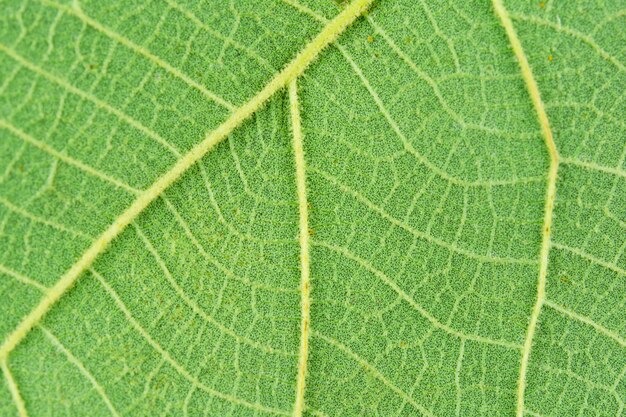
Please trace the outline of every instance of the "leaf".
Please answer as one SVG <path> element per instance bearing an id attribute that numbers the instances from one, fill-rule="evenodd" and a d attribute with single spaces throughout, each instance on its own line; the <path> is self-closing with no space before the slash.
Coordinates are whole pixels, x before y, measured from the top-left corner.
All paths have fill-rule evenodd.
<path id="1" fill-rule="evenodd" d="M 626 148 L 625 144 L 626 14 L 620 1 L 516 2 L 503 0 L 458 2 L 273 0 L 109 2 L 91 0 L 0 0 L 0 326 L 0 414 L 10 416 L 254 416 L 285 415 L 302 416 L 622 416 L 626 397 Z"/>

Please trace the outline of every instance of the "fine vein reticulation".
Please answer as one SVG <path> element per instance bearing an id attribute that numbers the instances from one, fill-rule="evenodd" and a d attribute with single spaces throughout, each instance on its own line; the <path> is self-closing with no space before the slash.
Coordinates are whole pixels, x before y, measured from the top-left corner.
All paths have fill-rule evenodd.
<path id="1" fill-rule="evenodd" d="M 4 362 L 9 354 L 62 296 L 70 289 L 81 275 L 121 232 L 166 189 L 177 180 L 192 166 L 217 144 L 227 137 L 230 133 L 265 104 L 276 92 L 285 87 L 294 79 L 299 76 L 318 55 L 327 46 L 367 8 L 373 0 L 355 0 L 323 28 L 319 34 L 305 46 L 301 52 L 256 95 L 246 103 L 231 113 L 230 117 L 213 131 L 209 132 L 204 140 L 195 146 L 175 163 L 171 169 L 164 174 L 148 188 L 140 194 L 134 201 L 91 245 L 74 265 L 50 288 L 37 306 L 21 321 L 13 332 L 8 336 L 0 347 L 0 362 Z"/>
<path id="2" fill-rule="evenodd" d="M 546 181 L 544 198 L 538 197 L 537 216 L 532 220 L 543 217 L 540 230 L 538 224 L 534 233 L 538 240 L 541 232 L 541 243 L 533 246 L 533 254 L 524 258 L 497 257 L 473 252 L 454 242 L 441 239 L 435 234 L 430 234 L 430 227 L 423 231 L 413 227 L 380 204 L 355 188 L 351 189 L 349 183 L 344 182 L 316 166 L 317 159 L 309 156 L 310 167 L 306 166 L 303 144 L 303 136 L 298 94 L 298 81 L 305 83 L 310 81 L 309 77 L 299 80 L 299 77 L 325 46 L 335 41 L 338 35 L 375 0 L 356 0 L 348 6 L 334 19 L 327 19 L 293 0 L 282 1 L 315 18 L 323 29 L 280 73 L 270 68 L 270 73 L 275 74 L 268 84 L 248 102 L 238 108 L 216 95 L 155 55 L 128 40 L 122 38 L 82 12 L 77 2 L 72 7 L 61 6 L 47 0 L 41 0 L 46 3 L 58 8 L 63 12 L 75 15 L 81 20 L 143 56 L 200 91 L 208 98 L 219 103 L 231 112 L 225 122 L 207 134 L 203 141 L 197 145 L 188 153 L 183 155 L 157 134 L 118 110 L 88 93 L 83 92 L 31 63 L 6 46 L 0 45 L 0 52 L 6 53 L 22 66 L 32 70 L 37 74 L 59 84 L 67 90 L 91 101 L 151 137 L 172 152 L 175 162 L 156 182 L 145 189 L 138 189 L 103 173 L 48 146 L 12 124 L 8 121 L 0 120 L 0 127 L 65 163 L 73 166 L 130 192 L 136 200 L 98 237 L 79 235 L 86 240 L 93 243 L 77 262 L 57 282 L 53 287 L 49 288 L 0 264 L 0 272 L 10 275 L 17 280 L 37 288 L 43 295 L 41 302 L 26 316 L 0 347 L 0 366 L 7 382 L 6 386 L 14 401 L 20 417 L 27 417 L 27 411 L 18 387 L 19 378 L 15 379 L 10 371 L 9 355 L 24 339 L 33 328 L 40 330 L 43 334 L 91 384 L 114 416 L 118 414 L 104 389 L 83 363 L 69 351 L 55 335 L 43 326 L 42 319 L 58 300 L 66 294 L 83 274 L 91 270 L 92 278 L 98 282 L 135 330 L 162 358 L 162 363 L 167 363 L 192 385 L 192 390 L 185 401 L 189 399 L 196 388 L 215 398 L 220 398 L 235 405 L 246 407 L 256 413 L 264 413 L 300 417 L 306 412 L 312 415 L 329 416 L 324 412 L 312 407 L 318 407 L 314 398 L 318 391 L 309 389 L 307 400 L 310 404 L 306 404 L 305 399 L 308 378 L 309 387 L 317 381 L 307 373 L 315 373 L 317 369 L 308 365 L 309 357 L 309 344 L 313 341 L 332 349 L 373 378 L 379 386 L 389 390 L 403 402 L 402 407 L 412 407 L 417 414 L 435 417 L 436 412 L 428 409 L 427 400 L 419 399 L 420 391 L 417 384 L 408 391 L 389 369 L 379 366 L 378 359 L 336 336 L 332 337 L 321 332 L 322 322 L 315 322 L 315 327 L 311 329 L 310 247 L 327 249 L 358 265 L 362 271 L 371 273 L 430 322 L 434 328 L 434 335 L 440 330 L 459 339 L 459 349 L 454 378 L 456 389 L 456 415 L 463 415 L 467 412 L 462 408 L 465 360 L 472 357 L 471 349 L 478 343 L 503 347 L 513 350 L 511 357 L 519 367 L 515 370 L 508 386 L 516 388 L 516 392 L 511 391 L 507 399 L 507 410 L 513 415 L 513 408 L 517 417 L 528 415 L 548 415 L 542 410 L 533 408 L 531 402 L 533 387 L 527 389 L 528 381 L 533 379 L 529 374 L 529 368 L 536 368 L 535 361 L 542 356 L 537 353 L 542 346 L 537 342 L 541 339 L 539 320 L 545 321 L 552 314 L 558 314 L 568 319 L 575 320 L 591 328 L 615 342 L 622 347 L 626 346 L 626 341 L 622 335 L 612 329 L 594 321 L 596 316 L 587 312 L 580 314 L 572 309 L 567 302 L 552 300 L 546 293 L 549 258 L 559 251 L 565 251 L 622 275 L 626 274 L 616 261 L 609 262 L 586 250 L 558 242 L 559 236 L 552 236 L 554 208 L 557 190 L 557 174 L 565 176 L 569 167 L 589 169 L 626 178 L 625 172 L 620 168 L 626 156 L 626 149 L 617 167 L 607 167 L 597 163 L 568 156 L 567 145 L 561 148 L 562 158 L 559 154 L 553 138 L 553 134 L 539 87 L 513 23 L 519 19 L 556 28 L 555 24 L 509 12 L 504 5 L 504 0 L 492 0 L 491 10 L 487 10 L 492 20 L 497 17 L 503 29 L 500 36 L 503 42 L 505 34 L 514 54 L 508 57 L 512 62 L 513 55 L 519 64 L 519 69 L 514 66 L 514 77 L 519 78 L 520 73 L 534 109 L 534 115 L 539 124 L 549 159 L 549 165 L 546 174 L 528 179 L 503 180 L 498 182 L 478 180 L 469 182 L 462 178 L 454 177 L 412 148 L 410 141 L 403 134 L 399 124 L 392 119 L 393 114 L 383 96 L 376 92 L 375 77 L 368 79 L 366 69 L 362 70 L 348 53 L 348 49 L 337 41 L 334 45 L 357 76 L 392 129 L 417 160 L 449 183 L 464 187 L 487 187 L 512 184 L 523 181 L 528 182 Z M 158 251 L 143 233 L 136 221 L 137 217 L 157 199 L 161 198 L 191 242 L 205 259 L 212 259 L 192 233 L 192 229 L 165 196 L 165 191 L 215 146 L 226 138 L 248 118 L 260 110 L 277 91 L 288 88 L 295 175 L 295 181 L 299 215 L 298 237 L 299 243 L 300 291 L 300 322 L 298 362 L 295 373 L 289 372 L 289 383 L 295 386 L 295 398 L 289 397 L 285 408 L 267 407 L 257 400 L 248 401 L 215 389 L 211 386 L 203 384 L 195 373 L 188 371 L 184 362 L 178 362 L 157 337 L 150 335 L 150 327 L 143 327 L 138 316 L 132 316 L 130 304 L 128 308 L 109 283 L 110 281 L 93 269 L 92 264 L 128 225 L 132 225 L 174 289 L 185 303 L 199 316 L 218 327 L 224 333 L 230 334 L 236 340 L 269 352 L 274 351 L 272 346 L 265 346 L 245 337 L 241 336 L 208 315 L 174 282 L 164 261 L 159 256 Z M 524 320 L 520 333 L 524 332 L 523 339 L 508 342 L 463 332 L 462 328 L 458 330 L 437 315 L 422 307 L 412 293 L 404 289 L 401 284 L 396 282 L 390 272 L 383 269 L 378 269 L 374 262 L 359 256 L 357 252 L 345 247 L 312 238 L 309 231 L 309 208 L 307 196 L 307 174 L 313 176 L 318 175 L 343 193 L 393 225 L 415 237 L 468 258 L 483 262 L 531 265 L 532 270 L 528 276 L 537 285 L 532 287 L 532 291 L 536 291 L 536 300 L 529 300 L 529 306 L 524 308 Z M 436 82 L 420 69 L 404 51 L 401 42 L 396 43 L 371 16 L 366 19 L 373 30 L 373 34 L 380 37 L 409 67 L 430 85 L 441 104 L 454 120 L 465 127 L 466 122 L 450 108 L 446 107 L 446 101 L 441 97 Z M 569 34 L 577 37 L 590 46 L 603 58 L 623 70 L 623 66 L 595 43 L 592 38 L 570 29 Z M 616 388 L 626 373 L 624 366 L 611 389 L 621 406 L 617 414 L 624 410 L 624 404 Z M 63 230 L 64 226 L 39 218 L 24 211 L 24 216 Z M 233 273 L 219 263 L 214 261 L 220 271 L 230 278 Z M 552 110 L 554 104 L 546 93 L 545 99 L 548 109 Z M 0 202 L 14 211 L 22 210 L 18 207 L 14 207 L 0 198 Z M 559 184 L 559 194 L 567 195 L 566 185 Z M 172 9 L 180 9 L 174 1 L 166 0 Z M 228 228 L 229 225 L 216 207 L 220 219 Z M 583 380 L 582 377 L 568 370 L 572 378 Z M 204 180 L 208 183 L 203 167 L 199 167 Z M 290 351 L 279 353 L 289 355 L 295 359 L 294 353 Z M 368 37 L 366 41 L 370 44 L 374 42 L 375 37 Z M 212 193 L 209 191 L 212 203 L 217 206 Z M 445 204 L 448 189 L 440 204 Z M 236 278 L 248 284 L 247 278 Z M 400 347 L 406 347 L 406 342 L 400 341 Z M 555 126 L 559 126 L 556 116 L 553 121 Z M 235 234 L 240 233 L 234 226 L 232 230 Z M 597 384 L 599 388 L 611 390 L 601 385 Z M 463 223 L 466 214 L 464 204 Z M 542 149 L 541 143 L 534 147 Z M 289 385 L 289 392 L 292 393 L 292 385 Z M 68 228 L 69 233 L 78 234 Z M 308 152 L 315 152 L 312 146 Z M 595 386 L 593 380 L 588 386 Z M 315 228 L 315 215 L 312 223 Z M 315 138 L 312 133 L 308 139 Z M 241 169 L 237 160 L 237 169 Z M 480 265 L 476 274 L 480 274 Z M 290 288 L 284 291 L 296 291 Z M 557 215 L 556 222 L 561 219 Z M 533 130 L 532 138 L 536 135 Z M 288 242 L 295 243 L 295 239 Z M 435 24 L 434 29 L 439 30 Z"/>
<path id="3" fill-rule="evenodd" d="M 539 316 L 546 299 L 546 282 L 551 242 L 551 232 L 554 204 L 556 197 L 556 185 L 559 162 L 559 155 L 555 144 L 547 115 L 538 86 L 508 12 L 501 0 L 493 0 L 493 7 L 505 30 L 514 53 L 519 63 L 523 78 L 537 115 L 550 159 L 545 198 L 544 215 L 542 230 L 542 238 L 536 301 L 533 307 L 523 347 L 518 380 L 516 417 L 523 417 L 525 411 L 524 404 L 525 398 L 526 378 L 531 350 Z"/>

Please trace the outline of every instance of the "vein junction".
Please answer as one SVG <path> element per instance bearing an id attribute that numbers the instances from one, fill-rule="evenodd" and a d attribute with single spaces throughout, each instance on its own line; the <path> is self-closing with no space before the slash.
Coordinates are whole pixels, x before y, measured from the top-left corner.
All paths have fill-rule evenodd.
<path id="1" fill-rule="evenodd" d="M 325 47 L 332 43 L 374 0 L 355 0 L 324 27 L 318 35 L 305 46 L 303 50 L 255 96 L 246 103 L 232 112 L 226 121 L 206 135 L 205 139 L 180 158 L 173 166 L 148 188 L 139 194 L 135 200 L 91 245 L 75 264 L 68 270 L 46 294 L 32 311 L 22 319 L 16 328 L 5 340 L 0 347 L 0 362 L 4 362 L 9 354 L 41 320 L 52 307 L 75 283 L 82 274 L 121 232 L 161 194 L 209 151 L 258 110 L 278 91 L 300 75 Z"/>
<path id="2" fill-rule="evenodd" d="M 513 26 L 509 13 L 500 0 L 492 0 L 494 10 L 506 32 L 508 38 L 519 64 L 524 81 L 537 115 L 545 142 L 550 160 L 547 183 L 542 231 L 542 241 L 540 253 L 540 262 L 537 286 L 537 298 L 532 310 L 523 348 L 518 380 L 517 397 L 517 408 L 516 413 L 517 417 L 524 417 L 524 402 L 527 370 L 535 332 L 541 310 L 546 300 L 546 282 L 551 242 L 551 232 L 554 204 L 556 197 L 556 185 L 559 162 L 559 157 L 550 126 L 544 104 L 541 98 L 539 89 L 520 41 Z"/>

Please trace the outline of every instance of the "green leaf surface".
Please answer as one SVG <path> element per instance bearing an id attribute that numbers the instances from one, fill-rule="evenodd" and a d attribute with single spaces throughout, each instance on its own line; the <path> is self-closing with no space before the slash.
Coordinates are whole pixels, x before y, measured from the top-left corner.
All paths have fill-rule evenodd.
<path id="1" fill-rule="evenodd" d="M 516 1 L 318 0 L 0 0 L 0 416 L 9 416 L 518 416 L 621 416 L 626 414 L 626 10 L 621 0 Z"/>

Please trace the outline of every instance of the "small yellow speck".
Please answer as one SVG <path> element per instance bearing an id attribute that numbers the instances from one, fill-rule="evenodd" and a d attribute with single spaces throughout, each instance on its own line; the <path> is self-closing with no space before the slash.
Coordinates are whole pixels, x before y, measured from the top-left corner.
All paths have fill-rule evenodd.
<path id="1" fill-rule="evenodd" d="M 371 43 L 374 42 L 374 37 L 370 35 L 367 38 L 367 42 Z"/>
<path id="2" fill-rule="evenodd" d="M 548 55 L 548 59 L 551 63 L 553 60 L 553 55 Z"/>
<path id="3" fill-rule="evenodd" d="M 311 228 L 309 228 L 308 231 L 309 236 L 313 236 L 315 233 L 315 231 Z"/>
<path id="4" fill-rule="evenodd" d="M 540 8 L 544 8 L 545 6 L 545 2 L 541 1 L 543 2 L 539 2 L 539 6 Z"/>

